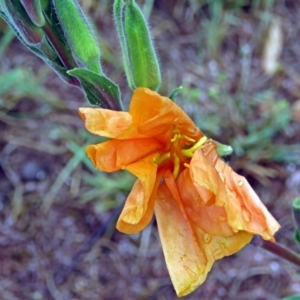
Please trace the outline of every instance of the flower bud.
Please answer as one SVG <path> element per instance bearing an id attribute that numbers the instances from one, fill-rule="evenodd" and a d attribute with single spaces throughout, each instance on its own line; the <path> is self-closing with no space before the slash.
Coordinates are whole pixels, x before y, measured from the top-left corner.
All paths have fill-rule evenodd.
<path id="1" fill-rule="evenodd" d="M 40 0 L 20 0 L 20 2 L 21 2 L 29 17 L 34 24 L 39 27 L 43 26 L 45 23 L 45 18 L 44 18 L 41 6 Z"/>
<path id="2" fill-rule="evenodd" d="M 77 60 L 78 64 L 98 74 L 102 74 L 102 71 L 100 63 L 100 49 L 96 38 L 93 32 L 91 27 L 88 22 L 76 0 L 53 0 L 54 7 L 61 27 L 65 35 L 68 42 L 68 46 L 70 47 L 75 59 Z"/>
<path id="3" fill-rule="evenodd" d="M 42 29 L 34 24 L 32 22 L 28 16 L 27 13 L 21 3 L 11 0 L 2 0 L 1 3 L 1 7 L 3 11 L 3 17 L 12 28 L 20 39 L 28 46 L 31 46 L 40 43 L 44 36 L 44 33 Z"/>
<path id="4" fill-rule="evenodd" d="M 154 48 L 146 22 L 140 9 L 134 0 L 128 0 L 125 5 L 124 19 L 122 12 L 124 4 L 123 1 L 117 0 L 114 6 L 114 12 L 117 29 L 121 43 L 126 74 L 130 88 L 134 89 L 138 87 L 146 87 L 153 90 L 157 90 L 161 83 L 161 77 L 159 65 Z"/>

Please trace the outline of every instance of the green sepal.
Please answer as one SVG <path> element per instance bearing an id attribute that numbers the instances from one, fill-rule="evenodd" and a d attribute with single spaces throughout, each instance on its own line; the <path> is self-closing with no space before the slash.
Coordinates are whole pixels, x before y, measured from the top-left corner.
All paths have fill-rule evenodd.
<path id="1" fill-rule="evenodd" d="M 45 18 L 44 18 L 41 6 L 41 4 L 40 0 L 20 0 L 20 2 L 21 2 L 29 17 L 34 24 L 39 27 L 43 26 L 45 23 Z"/>
<path id="2" fill-rule="evenodd" d="M 60 25 L 65 35 L 68 42 L 68 46 L 70 47 L 75 59 L 81 66 L 86 68 L 98 74 L 103 74 L 100 63 L 100 49 L 96 38 L 85 16 L 76 0 L 53 0 L 53 2 Z"/>
<path id="3" fill-rule="evenodd" d="M 180 86 L 178 87 L 172 91 L 171 96 L 170 94 L 169 99 L 172 99 L 170 100 L 175 101 L 175 99 L 178 94 L 179 93 L 184 89 L 182 88 L 184 87 Z"/>
<path id="4" fill-rule="evenodd" d="M 67 72 L 68 74 L 76 77 L 80 82 L 84 90 L 86 97 L 91 104 L 99 106 L 103 108 L 119 111 L 122 110 L 121 98 L 120 91 L 117 85 L 110 80 L 106 77 L 84 69 L 76 68 Z"/>
<path id="5" fill-rule="evenodd" d="M 5 16 L 4 18 L 7 22 L 13 29 L 16 33 L 19 38 L 27 45 L 34 45 L 40 43 L 44 35 L 43 30 L 32 23 L 25 10 L 21 3 L 16 1 L 10 0 L 1 0 L 1 6 L 3 13 Z"/>
<path id="6" fill-rule="evenodd" d="M 217 153 L 221 156 L 225 156 L 229 155 L 233 152 L 233 148 L 229 145 L 222 144 L 216 141 L 213 142 L 216 144 L 217 148 Z"/>
<path id="7" fill-rule="evenodd" d="M 148 27 L 144 18 L 142 12 L 134 0 L 128 0 L 125 5 L 124 28 L 124 32 L 127 48 L 127 53 L 123 53 L 123 56 L 128 55 L 129 59 L 131 74 L 126 74 L 127 77 L 132 78 L 133 83 L 128 80 L 131 89 L 134 89 L 138 87 L 146 87 L 153 90 L 157 90 L 161 83 L 161 76 L 160 69 Z"/>

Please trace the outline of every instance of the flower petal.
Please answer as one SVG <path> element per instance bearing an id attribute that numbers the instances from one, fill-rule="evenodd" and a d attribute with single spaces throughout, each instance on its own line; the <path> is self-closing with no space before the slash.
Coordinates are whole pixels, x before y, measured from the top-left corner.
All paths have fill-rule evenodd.
<path id="1" fill-rule="evenodd" d="M 245 178 L 237 174 L 221 159 L 217 153 L 215 144 L 210 142 L 196 151 L 192 159 L 190 168 L 191 177 L 197 189 L 197 184 L 208 189 L 216 195 L 215 204 L 225 208 L 229 225 L 236 231 L 240 230 L 244 230 L 254 234 L 259 234 L 265 239 L 273 240 L 273 234 L 281 227 L 269 212 L 251 187 Z M 214 183 L 207 183 L 214 179 Z"/>
<path id="2" fill-rule="evenodd" d="M 163 146 L 157 139 L 153 138 L 145 138 L 143 139 L 117 140 L 111 140 L 95 145 L 90 145 L 86 148 L 87 154 L 94 164 L 96 168 L 102 171 L 111 172 L 124 168 L 129 165 L 138 160 L 152 153 L 159 151 Z"/>
<path id="3" fill-rule="evenodd" d="M 152 160 L 152 156 L 140 160 L 126 167 L 127 170 L 139 178 L 134 185 L 125 203 L 117 224 L 117 229 L 122 232 L 129 234 L 137 233 L 146 227 L 151 220 L 153 213 L 155 198 L 161 175 L 157 173 L 157 165 Z"/>
<path id="4" fill-rule="evenodd" d="M 180 194 L 181 200 L 185 209 L 187 216 L 194 231 L 199 244 L 204 251 L 208 261 L 213 261 L 232 254 L 238 251 L 251 241 L 253 235 L 244 231 L 234 232 L 230 226 L 229 226 L 224 207 L 213 205 L 208 206 L 204 204 L 198 191 L 195 187 L 190 177 L 190 173 L 188 169 L 185 169 L 179 176 L 176 182 Z M 206 267 L 208 272 L 210 268 L 209 265 Z"/>
<path id="5" fill-rule="evenodd" d="M 206 266 L 209 263 L 206 258 L 202 250 L 197 243 L 193 232 L 177 203 L 164 182 L 159 188 L 155 204 L 155 211 L 160 237 L 168 270 L 175 289 L 178 296 L 183 296 L 195 290 L 205 279 L 207 275 Z"/>
<path id="6" fill-rule="evenodd" d="M 265 206 L 261 201 L 246 179 L 246 178 L 237 174 L 226 164 L 221 160 L 219 160 L 216 165 L 216 169 L 224 174 L 227 192 L 229 196 L 229 204 L 225 207 L 228 217 L 231 221 L 231 227 L 241 230 L 245 230 L 252 233 L 261 235 L 265 239 L 270 240 L 274 240 L 273 236 L 280 227 L 279 223 L 275 219 L 269 212 Z M 242 216 L 242 220 L 235 217 L 238 214 Z"/>
<path id="7" fill-rule="evenodd" d="M 79 108 L 79 115 L 85 122 L 86 129 L 90 132 L 97 135 L 106 137 L 111 138 L 116 138 L 124 132 L 129 129 L 132 124 L 132 119 L 131 115 L 127 112 L 123 112 L 97 108 Z"/>
<path id="8" fill-rule="evenodd" d="M 211 268 L 214 261 L 233 254 L 241 250 L 245 246 L 250 243 L 253 236 L 254 235 L 245 231 L 239 231 L 231 236 L 213 235 L 208 234 L 207 232 L 198 227 L 193 226 L 196 238 L 201 247 L 204 251 L 206 257 L 208 261 L 205 272 L 209 272 Z"/>
<path id="9" fill-rule="evenodd" d="M 190 176 L 198 193 L 201 197 L 205 205 L 210 205 L 215 202 L 222 206 L 228 202 L 226 190 L 224 184 L 220 175 L 217 171 L 214 166 L 214 162 L 209 159 L 210 157 L 205 156 L 201 147 L 195 151 L 190 164 Z"/>
<path id="10" fill-rule="evenodd" d="M 193 291 L 204 282 L 215 260 L 234 253 L 238 251 L 251 241 L 253 235 L 244 231 L 235 233 L 227 226 L 226 230 L 219 226 L 217 235 L 208 233 L 202 227 L 205 221 L 209 221 L 213 218 L 206 217 L 206 220 L 200 220 L 202 216 L 207 216 L 207 212 L 212 208 L 203 205 L 197 209 L 198 214 L 198 220 L 194 219 L 195 215 L 190 218 L 190 214 L 187 211 L 186 202 L 196 200 L 189 198 L 191 195 L 187 193 L 183 195 L 190 199 L 183 199 L 181 191 L 186 190 L 193 186 L 188 170 L 180 174 L 176 183 L 178 189 L 172 185 L 171 177 L 167 176 L 167 180 L 162 185 L 159 189 L 155 205 L 155 211 L 161 240 L 167 266 L 175 289 L 178 296 L 183 296 Z M 209 224 L 205 224 L 205 229 L 215 226 L 218 221 Z M 220 207 L 215 210 L 220 216 L 224 216 L 224 211 L 219 211 Z M 199 197 L 197 190 L 194 188 L 193 196 Z M 227 236 L 223 236 L 223 229 Z M 214 232 L 213 228 L 209 232 Z"/>
<path id="11" fill-rule="evenodd" d="M 230 236 L 234 234 L 234 232 L 227 222 L 227 215 L 224 207 L 213 205 L 207 206 L 203 195 L 206 199 L 211 193 L 204 188 L 199 193 L 199 187 L 197 190 L 194 185 L 190 176 L 189 169 L 185 169 L 179 176 L 176 182 L 180 195 L 181 199 L 187 215 L 193 226 L 199 227 L 207 233 L 213 235 L 217 235 Z"/>
<path id="12" fill-rule="evenodd" d="M 179 125 L 181 129 L 181 133 L 194 137 L 200 138 L 203 134 L 195 125 L 189 117 L 179 106 L 169 99 L 161 96 L 157 93 L 146 88 L 137 88 L 134 92 L 131 102 L 129 112 L 132 116 L 134 125 L 136 126 L 141 134 L 152 135 L 159 135 L 172 130 L 173 125 Z"/>

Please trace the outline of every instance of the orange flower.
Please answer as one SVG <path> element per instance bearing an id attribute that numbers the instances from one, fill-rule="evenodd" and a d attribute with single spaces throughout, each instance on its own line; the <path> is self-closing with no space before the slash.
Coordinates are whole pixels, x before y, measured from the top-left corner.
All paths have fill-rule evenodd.
<path id="1" fill-rule="evenodd" d="M 87 154 L 98 170 L 112 172 L 121 169 L 126 169 L 138 178 L 127 199 L 117 224 L 117 229 L 125 233 L 137 233 L 146 227 L 155 213 L 162 245 L 168 269 L 175 289 L 178 296 L 183 296 L 195 290 L 205 279 L 214 261 L 238 251 L 252 240 L 253 234 L 257 234 L 268 240 L 274 240 L 273 236 L 280 226 L 267 210 L 245 178 L 235 173 L 217 154 L 216 146 L 212 140 L 208 140 L 181 108 L 169 99 L 145 88 L 138 88 L 134 92 L 131 102 L 129 112 L 120 112 L 102 109 L 88 108 L 80 108 L 79 112 L 89 132 L 112 139 L 100 144 L 87 146 Z"/>

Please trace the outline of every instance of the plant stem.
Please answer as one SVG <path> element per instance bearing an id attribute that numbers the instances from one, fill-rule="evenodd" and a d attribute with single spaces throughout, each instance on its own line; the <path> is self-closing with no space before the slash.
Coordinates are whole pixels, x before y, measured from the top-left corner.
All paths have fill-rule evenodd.
<path id="1" fill-rule="evenodd" d="M 299 255 L 295 252 L 289 249 L 278 243 L 274 242 L 267 241 L 258 236 L 255 236 L 252 243 L 253 244 L 262 248 L 294 264 L 298 266 L 300 266 L 300 255 Z"/>

